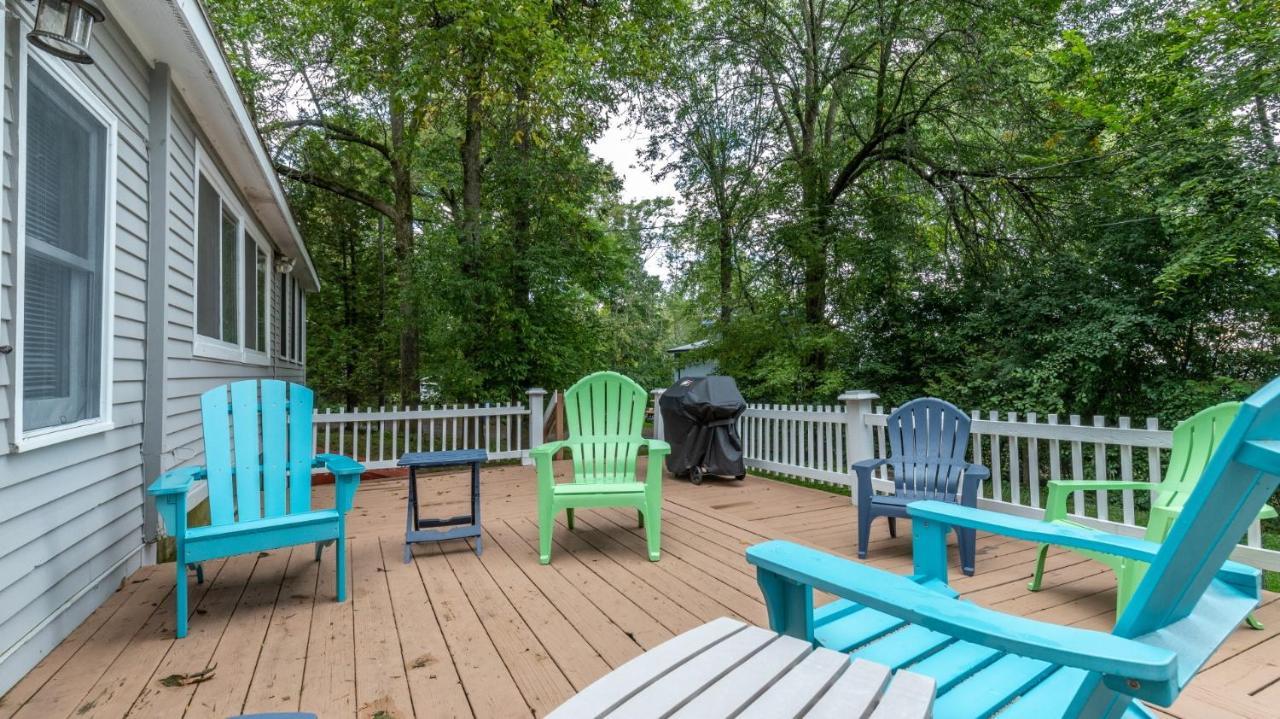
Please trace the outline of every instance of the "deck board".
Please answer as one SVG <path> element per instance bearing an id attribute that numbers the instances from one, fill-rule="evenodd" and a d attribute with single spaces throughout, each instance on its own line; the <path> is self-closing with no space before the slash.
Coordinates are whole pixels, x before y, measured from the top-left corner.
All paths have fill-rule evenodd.
<path id="1" fill-rule="evenodd" d="M 500 466 L 483 472 L 485 554 L 476 558 L 469 542 L 416 546 L 411 564 L 402 563 L 405 482 L 393 479 L 365 482 L 350 517 L 351 597 L 344 605 L 335 603 L 333 548 L 316 564 L 309 546 L 238 557 L 206 566 L 207 582 L 192 588 L 191 634 L 180 642 L 172 639 L 173 566 L 147 567 L 138 571 L 0 702 L 0 717 L 223 717 L 243 712 L 304 710 L 326 717 L 502 717 L 543 714 L 589 682 L 674 635 L 722 615 L 762 625 L 766 613 L 744 548 L 765 539 L 784 538 L 852 556 L 856 548 L 856 512 L 845 497 L 752 477 L 741 483 L 710 480 L 701 486 L 669 480 L 665 489 L 663 560 L 649 563 L 644 535 L 632 512 L 617 509 L 579 510 L 576 532 L 557 522 L 551 566 L 538 565 L 535 484 L 530 467 Z M 976 577 L 960 575 L 952 547 L 953 587 L 984 606 L 1052 622 L 1106 630 L 1114 620 L 1114 578 L 1102 565 L 1056 548 L 1049 553 L 1043 591 L 1027 592 L 1036 548 L 1024 542 L 979 534 Z M 1173 707 L 1159 714 L 1168 717 L 1264 717 L 1280 696 L 1280 597 L 1269 595 L 1257 614 L 1268 628 L 1235 632 Z M 883 521 L 873 526 L 868 563 L 898 573 L 911 571 L 910 523 L 902 519 L 894 539 Z M 421 485 L 426 514 L 448 514 L 467 509 L 467 476 L 457 473 L 426 476 Z M 212 680 L 185 688 L 162 686 L 161 678 L 217 665 Z M 314 489 L 316 506 L 332 503 L 333 487 L 322 485 Z"/>

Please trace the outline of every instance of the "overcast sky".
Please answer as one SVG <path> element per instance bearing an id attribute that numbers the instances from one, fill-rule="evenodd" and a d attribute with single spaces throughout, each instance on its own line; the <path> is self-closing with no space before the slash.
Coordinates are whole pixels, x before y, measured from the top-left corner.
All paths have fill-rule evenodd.
<path id="1" fill-rule="evenodd" d="M 616 174 L 622 178 L 624 185 L 622 196 L 625 201 L 633 201 L 663 197 L 679 199 L 673 180 L 669 177 L 657 182 L 641 165 L 640 154 L 648 140 L 648 134 L 644 130 L 625 123 L 622 118 L 614 117 L 609 128 L 600 139 L 591 146 L 591 152 L 612 165 Z M 645 267 L 648 272 L 661 278 L 665 281 L 669 274 L 662 252 L 653 252 L 646 258 Z"/>

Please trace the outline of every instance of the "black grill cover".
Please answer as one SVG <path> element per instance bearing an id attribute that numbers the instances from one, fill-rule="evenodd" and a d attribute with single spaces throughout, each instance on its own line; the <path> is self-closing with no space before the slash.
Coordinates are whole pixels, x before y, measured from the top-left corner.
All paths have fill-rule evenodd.
<path id="1" fill-rule="evenodd" d="M 659 403 L 664 429 L 664 437 L 673 449 L 667 459 L 667 469 L 677 476 L 684 476 L 697 466 L 704 473 L 739 478 L 745 475 L 742 443 L 735 421 L 746 410 L 746 404 L 730 376 L 708 376 L 681 380 L 666 390 Z"/>

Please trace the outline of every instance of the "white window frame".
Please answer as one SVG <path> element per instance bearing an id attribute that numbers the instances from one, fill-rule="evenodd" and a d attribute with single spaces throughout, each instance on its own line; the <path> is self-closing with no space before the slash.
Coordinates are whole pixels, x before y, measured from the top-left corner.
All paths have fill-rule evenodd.
<path id="1" fill-rule="evenodd" d="M 306 357 L 306 293 L 299 281 L 290 274 L 280 273 L 281 295 L 280 312 L 284 317 L 280 330 L 280 344 L 275 353 L 279 359 L 294 364 L 305 365 Z M 293 349 L 292 354 L 286 353 L 285 349 L 292 341 Z M 296 328 L 292 321 L 296 315 L 300 320 Z M 290 334 L 294 335 L 291 339 Z"/>
<path id="2" fill-rule="evenodd" d="M 192 186 L 193 208 L 193 309 L 192 314 L 193 356 L 252 365 L 268 366 L 270 362 L 269 348 L 260 351 L 247 347 L 247 334 L 245 330 L 245 318 L 249 308 L 245 307 L 244 247 L 246 236 L 266 255 L 268 283 L 270 277 L 275 255 L 271 246 L 264 240 L 261 232 L 249 227 L 251 216 L 245 210 L 202 145 L 197 141 L 195 169 Z M 237 217 L 235 294 L 237 309 L 237 342 L 233 343 L 200 334 L 198 314 L 200 292 L 199 249 L 199 186 L 202 175 L 220 197 L 221 206 Z M 271 306 L 269 294 L 265 313 L 267 345 L 269 345 L 272 329 Z"/>
<path id="3" fill-rule="evenodd" d="M 29 53 L 28 43 L 20 42 L 15 49 L 18 66 L 16 122 L 18 126 L 16 177 L 14 183 L 17 194 L 15 273 L 15 339 L 24 337 L 25 298 L 27 137 L 28 70 L 29 62 L 36 62 L 91 115 L 105 126 L 103 182 L 102 299 L 99 382 L 99 409 L 97 417 L 30 431 L 23 431 L 24 383 L 23 350 L 20 339 L 15 361 L 15 393 L 13 450 L 22 452 L 114 429 L 112 410 L 114 375 L 114 317 L 116 246 L 116 180 L 118 121 L 115 115 L 64 61 L 39 53 Z"/>

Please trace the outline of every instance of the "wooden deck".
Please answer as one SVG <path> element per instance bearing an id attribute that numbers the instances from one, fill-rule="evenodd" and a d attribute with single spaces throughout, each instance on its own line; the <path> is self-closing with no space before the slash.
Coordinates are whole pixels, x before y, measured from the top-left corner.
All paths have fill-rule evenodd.
<path id="1" fill-rule="evenodd" d="M 463 542 L 416 547 L 414 564 L 402 564 L 405 485 L 397 480 L 367 481 L 359 491 L 350 529 L 353 591 L 347 603 L 334 603 L 333 551 L 317 566 L 310 546 L 243 556 L 207 565 L 205 584 L 193 587 L 190 636 L 173 641 L 173 565 L 143 568 L 1 700 L 0 717 L 227 717 L 244 712 L 302 710 L 324 717 L 508 717 L 543 714 L 606 672 L 679 632 L 722 615 L 764 625 L 765 611 L 743 548 L 767 538 L 786 538 L 852 555 L 856 516 L 847 498 L 752 477 L 742 483 L 710 481 L 701 487 L 669 480 L 665 493 L 662 561 L 648 563 L 634 514 L 615 510 L 579 510 L 577 532 L 559 526 L 551 566 L 537 564 L 533 474 L 528 467 L 486 469 L 483 476 L 484 554 L 478 559 Z M 1113 620 L 1114 582 L 1101 565 L 1060 551 L 1050 556 L 1044 592 L 1026 592 L 1034 549 L 1026 543 L 979 535 L 977 576 L 955 579 L 954 586 L 975 602 L 1038 619 L 1105 630 Z M 1280 602 L 1271 594 L 1257 614 L 1267 630 L 1239 629 L 1167 714 L 1184 719 L 1220 717 L 1274 717 L 1280 697 Z M 427 513 L 462 513 L 467 489 L 465 474 L 434 476 L 422 484 Z M 892 540 L 884 523 L 877 523 L 870 563 L 900 573 L 910 568 L 909 524 Z M 211 679 L 181 686 L 171 678 L 208 669 Z M 316 488 L 317 503 L 332 502 L 331 486 Z"/>

